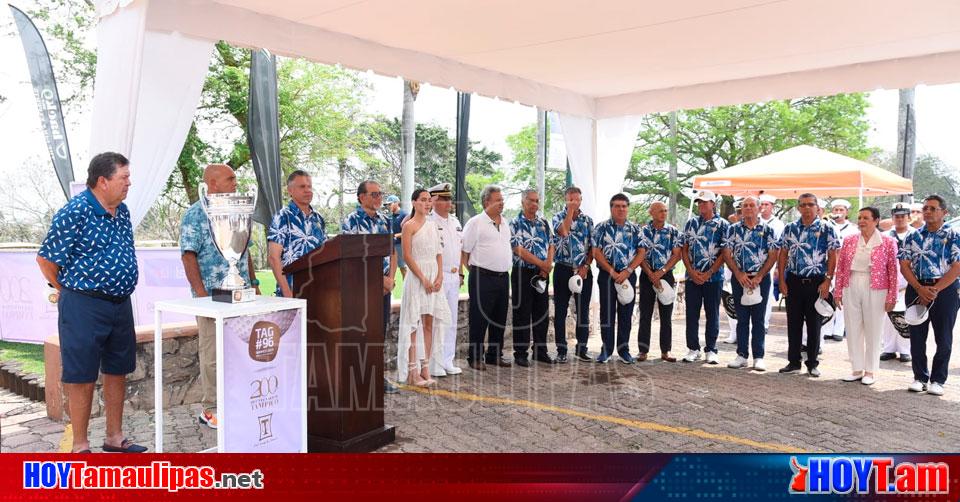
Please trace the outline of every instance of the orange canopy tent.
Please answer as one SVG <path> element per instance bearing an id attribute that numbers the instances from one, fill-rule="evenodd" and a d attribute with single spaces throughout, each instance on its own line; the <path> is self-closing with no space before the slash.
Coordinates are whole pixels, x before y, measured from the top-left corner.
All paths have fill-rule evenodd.
<path id="1" fill-rule="evenodd" d="M 822 198 L 831 197 L 858 197 L 913 193 L 912 181 L 865 162 L 810 146 L 800 145 L 709 174 L 695 177 L 693 187 L 697 190 L 709 190 L 722 195 L 743 196 L 764 193 L 783 199 L 794 199 L 804 193 L 812 193 Z"/>

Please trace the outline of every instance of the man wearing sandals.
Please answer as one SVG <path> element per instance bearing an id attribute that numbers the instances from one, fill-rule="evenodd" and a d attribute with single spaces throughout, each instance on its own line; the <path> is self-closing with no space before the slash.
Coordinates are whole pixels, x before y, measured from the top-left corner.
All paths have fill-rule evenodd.
<path id="1" fill-rule="evenodd" d="M 46 280 L 59 291 L 58 318 L 62 366 L 62 382 L 69 401 L 69 413 L 73 434 L 72 452 L 91 453 L 88 430 L 94 387 L 99 374 L 103 373 L 103 395 L 106 419 L 106 431 L 103 452 L 143 453 L 147 449 L 123 437 L 122 420 L 126 374 L 134 372 L 136 364 L 136 338 L 130 297 L 137 283 L 138 273 L 130 214 L 123 201 L 131 184 L 128 160 L 120 154 L 108 152 L 94 156 L 88 167 L 87 190 L 72 198 L 55 214 L 49 231 L 38 253 L 37 262 Z"/>

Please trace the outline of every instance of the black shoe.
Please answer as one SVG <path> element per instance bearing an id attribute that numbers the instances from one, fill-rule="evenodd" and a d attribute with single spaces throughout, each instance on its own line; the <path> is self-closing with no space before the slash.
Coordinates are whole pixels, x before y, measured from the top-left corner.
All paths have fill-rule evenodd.
<path id="1" fill-rule="evenodd" d="M 815 368 L 810 368 L 808 371 L 809 376 L 815 378 L 817 378 L 821 376 L 821 374 L 817 367 L 813 367 Z"/>
<path id="2" fill-rule="evenodd" d="M 588 362 L 592 362 L 594 360 L 593 358 L 586 349 L 584 349 L 577 352 L 577 358 L 581 360 L 582 361 Z"/>
<path id="3" fill-rule="evenodd" d="M 832 338 L 835 341 L 839 342 L 843 341 L 844 337 L 841 335 L 833 335 Z"/>
<path id="4" fill-rule="evenodd" d="M 912 357 L 910 355 L 906 354 L 901 354 L 899 358 L 899 361 L 902 362 L 910 362 L 912 361 Z"/>
<path id="5" fill-rule="evenodd" d="M 779 373 L 791 373 L 799 371 L 802 367 L 798 364 L 787 364 L 789 365 L 785 366 L 779 370 Z"/>
<path id="6" fill-rule="evenodd" d="M 803 344 L 800 347 L 800 351 L 802 352 L 806 352 L 807 348 L 807 346 Z"/>
<path id="7" fill-rule="evenodd" d="M 524 367 L 529 367 L 530 365 L 529 360 L 526 358 L 516 358 L 515 357 L 514 362 L 517 366 Z"/>
<path id="8" fill-rule="evenodd" d="M 552 365 L 558 363 L 552 358 L 546 354 L 542 354 L 535 357 L 534 360 L 538 362 L 547 364 Z"/>
<path id="9" fill-rule="evenodd" d="M 881 361 L 887 361 L 893 359 L 897 357 L 895 353 L 882 353 L 879 357 L 880 362 Z"/>
<path id="10" fill-rule="evenodd" d="M 566 364 L 568 361 L 567 355 L 565 353 L 563 354 L 558 354 L 558 355 L 555 361 L 558 364 Z"/>

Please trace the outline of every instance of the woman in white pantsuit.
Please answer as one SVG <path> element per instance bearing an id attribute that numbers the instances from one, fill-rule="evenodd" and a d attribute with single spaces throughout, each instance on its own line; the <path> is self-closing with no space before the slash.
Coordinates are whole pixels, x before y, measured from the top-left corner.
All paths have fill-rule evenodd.
<path id="1" fill-rule="evenodd" d="M 897 244 L 895 239 L 880 232 L 877 227 L 880 219 L 880 212 L 874 207 L 865 207 L 858 212 L 858 224 L 861 233 L 845 237 L 840 251 L 836 273 L 835 299 L 837 306 L 843 305 L 846 312 L 845 321 L 848 349 L 852 367 L 852 374 L 842 379 L 849 382 L 860 381 L 866 385 L 874 384 L 879 363 L 881 333 L 886 315 L 895 305 L 897 296 Z"/>

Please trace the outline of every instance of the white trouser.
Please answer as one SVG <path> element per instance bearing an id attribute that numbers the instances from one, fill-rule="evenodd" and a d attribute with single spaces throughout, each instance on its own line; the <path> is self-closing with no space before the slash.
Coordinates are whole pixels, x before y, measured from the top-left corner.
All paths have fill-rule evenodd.
<path id="1" fill-rule="evenodd" d="M 729 327 L 729 335 L 728 339 L 736 339 L 736 334 L 737 320 L 725 314 L 727 318 Z"/>
<path id="2" fill-rule="evenodd" d="M 456 351 L 458 321 L 460 278 L 456 273 L 445 272 L 443 279 L 443 292 L 448 302 L 451 315 L 451 321 L 449 326 L 444 326 L 436 331 L 431 358 L 431 372 L 438 374 L 445 368 L 453 367 Z"/>
<path id="3" fill-rule="evenodd" d="M 772 307 L 775 300 L 773 295 L 774 281 L 774 276 L 772 272 L 769 274 L 770 282 L 770 287 L 767 296 L 766 313 L 765 311 L 764 325 L 765 329 L 769 330 L 770 321 L 772 313 Z"/>
<path id="4" fill-rule="evenodd" d="M 886 317 L 884 306 L 887 291 L 882 289 L 870 289 L 870 273 L 851 273 L 850 285 L 844 290 L 843 299 L 843 307 L 847 312 L 845 319 L 848 350 L 853 372 L 864 371 L 875 374 L 879 366 L 880 342 L 881 332 L 883 328 L 883 321 Z"/>
<path id="5" fill-rule="evenodd" d="M 910 339 L 902 337 L 896 329 L 889 317 L 885 316 L 882 335 L 882 347 L 881 352 L 886 353 L 896 353 L 902 355 L 910 355 Z M 898 304 L 904 303 L 905 291 L 900 291 L 898 295 Z"/>

